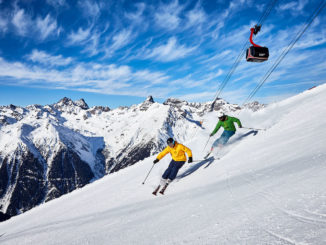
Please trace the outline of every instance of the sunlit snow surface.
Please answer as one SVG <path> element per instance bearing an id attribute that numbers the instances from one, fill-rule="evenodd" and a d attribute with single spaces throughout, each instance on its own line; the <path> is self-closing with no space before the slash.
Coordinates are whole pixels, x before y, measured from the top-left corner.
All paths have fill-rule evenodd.
<path id="1" fill-rule="evenodd" d="M 179 172 L 179 177 L 167 188 L 165 196 L 155 196 L 151 194 L 171 158 L 167 156 L 156 165 L 144 185 L 142 183 L 151 167 L 154 156 L 116 173 L 107 176 L 83 188 L 40 206 L 0 224 L 0 244 L 168 244 L 326 244 L 326 86 L 323 85 L 287 100 L 269 106 L 265 109 L 254 113 L 245 110 L 238 115 L 245 127 L 268 128 L 255 135 L 249 129 L 239 129 L 228 147 L 219 152 L 214 153 L 220 160 L 209 159 L 204 162 L 187 163 Z M 213 141 L 203 150 L 205 144 L 216 123 L 215 113 L 204 115 L 204 129 L 194 128 L 189 141 L 181 142 L 193 150 L 195 160 L 201 160 Z"/>

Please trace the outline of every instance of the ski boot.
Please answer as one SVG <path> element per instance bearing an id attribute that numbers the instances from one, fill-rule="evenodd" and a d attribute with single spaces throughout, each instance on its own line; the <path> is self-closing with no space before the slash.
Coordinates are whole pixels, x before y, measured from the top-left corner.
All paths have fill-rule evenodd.
<path id="1" fill-rule="evenodd" d="M 151 193 L 156 196 L 159 189 L 160 189 L 160 185 L 158 185 L 156 189 Z"/>
<path id="2" fill-rule="evenodd" d="M 159 193 L 163 195 L 164 195 L 164 193 L 166 189 L 169 184 L 170 183 L 166 183 L 165 185 Z"/>

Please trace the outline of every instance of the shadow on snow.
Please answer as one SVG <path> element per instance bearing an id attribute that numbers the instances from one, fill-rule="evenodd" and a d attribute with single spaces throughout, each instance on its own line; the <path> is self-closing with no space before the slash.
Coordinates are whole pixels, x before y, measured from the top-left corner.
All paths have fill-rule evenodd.
<path id="1" fill-rule="evenodd" d="M 206 164 L 207 165 L 203 168 L 208 168 L 215 160 L 219 160 L 222 156 L 215 158 L 212 156 L 208 158 L 197 163 L 198 164 L 193 165 L 190 167 L 184 172 L 178 176 L 177 177 L 176 179 L 179 180 L 185 177 L 190 175 L 196 171 L 201 167 Z M 230 145 L 234 143 L 235 142 L 242 140 L 242 139 L 251 135 L 255 136 L 259 132 L 256 130 L 252 130 L 248 132 L 233 139 L 228 145 Z"/>
<path id="2" fill-rule="evenodd" d="M 185 177 L 190 175 L 196 171 L 201 167 L 206 164 L 210 165 L 215 159 L 213 158 L 215 157 L 210 157 L 210 158 L 203 160 L 195 164 L 190 167 L 184 172 L 178 176 L 177 177 L 176 179 L 179 180 Z"/>

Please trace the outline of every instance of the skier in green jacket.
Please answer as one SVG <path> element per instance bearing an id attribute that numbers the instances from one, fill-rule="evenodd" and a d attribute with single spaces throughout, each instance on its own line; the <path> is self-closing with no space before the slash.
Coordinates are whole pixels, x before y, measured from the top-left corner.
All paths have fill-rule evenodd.
<path id="1" fill-rule="evenodd" d="M 218 146 L 220 147 L 226 144 L 230 138 L 231 137 L 235 134 L 236 130 L 234 123 L 237 123 L 239 128 L 243 128 L 242 127 L 240 120 L 237 118 L 226 115 L 224 113 L 220 112 L 218 115 L 219 120 L 215 128 L 211 134 L 210 133 L 210 137 L 211 137 L 218 132 L 217 131 L 222 127 L 224 128 L 224 131 L 220 137 L 213 143 L 210 153 L 213 151 L 214 147 Z"/>

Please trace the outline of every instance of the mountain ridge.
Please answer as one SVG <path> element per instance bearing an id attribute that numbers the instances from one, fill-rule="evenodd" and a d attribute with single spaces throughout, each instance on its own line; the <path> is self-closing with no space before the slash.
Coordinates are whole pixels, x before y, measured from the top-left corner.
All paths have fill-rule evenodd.
<path id="1" fill-rule="evenodd" d="M 0 180 L 0 211 L 11 215 L 15 215 L 30 209 L 35 206 L 63 195 L 103 177 L 104 175 L 115 172 L 132 165 L 158 152 L 164 148 L 166 138 L 173 137 L 182 142 L 192 136 L 187 134 L 187 129 L 195 127 L 201 127 L 202 116 L 210 111 L 210 102 L 202 103 L 192 103 L 171 98 L 167 99 L 163 104 L 155 102 L 151 95 L 144 102 L 128 107 L 120 107 L 112 110 L 108 107 L 96 106 L 90 108 L 83 98 L 76 101 L 66 97 L 53 104 L 43 106 L 35 104 L 24 107 L 12 105 L 0 107 Z M 237 105 L 230 104 L 222 100 L 218 100 L 213 107 L 217 111 L 234 112 L 242 108 Z M 34 200 L 30 204 L 29 199 Z"/>

